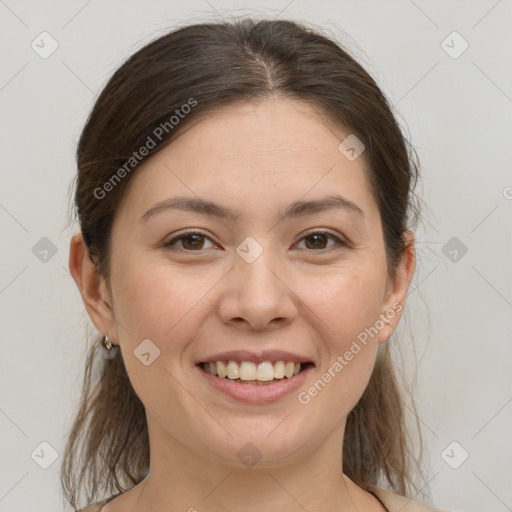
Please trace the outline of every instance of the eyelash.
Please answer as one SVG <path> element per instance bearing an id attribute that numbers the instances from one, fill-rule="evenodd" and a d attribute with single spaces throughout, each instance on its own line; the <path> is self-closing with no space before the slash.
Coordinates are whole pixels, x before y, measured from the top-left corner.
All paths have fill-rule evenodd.
<path id="1" fill-rule="evenodd" d="M 183 233 L 169 241 L 164 244 L 164 247 L 172 251 L 181 251 L 190 253 L 197 252 L 202 252 L 209 249 L 202 250 L 204 249 L 196 250 L 198 251 L 177 248 L 173 247 L 176 242 L 186 238 L 192 235 L 199 235 L 213 242 L 210 238 L 203 233 L 198 231 L 189 231 Z M 313 231 L 306 234 L 299 240 L 299 242 L 313 235 L 318 234 L 325 235 L 330 238 L 336 241 L 339 245 L 343 247 L 348 246 L 348 243 L 336 236 L 329 232 L 319 230 L 321 231 Z M 334 247 L 328 247 L 328 248 L 316 250 L 312 249 L 305 249 L 311 252 L 323 252 L 331 250 Z"/>

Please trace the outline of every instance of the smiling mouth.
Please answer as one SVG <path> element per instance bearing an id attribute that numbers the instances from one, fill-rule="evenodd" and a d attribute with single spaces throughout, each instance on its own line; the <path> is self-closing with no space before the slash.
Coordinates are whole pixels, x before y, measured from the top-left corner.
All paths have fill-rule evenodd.
<path id="1" fill-rule="evenodd" d="M 308 368 L 315 365 L 312 363 L 302 363 L 287 361 L 266 361 L 257 364 L 249 361 L 217 361 L 215 362 L 204 362 L 197 364 L 204 372 L 222 379 L 230 380 L 238 384 L 267 385 L 291 379 Z"/>

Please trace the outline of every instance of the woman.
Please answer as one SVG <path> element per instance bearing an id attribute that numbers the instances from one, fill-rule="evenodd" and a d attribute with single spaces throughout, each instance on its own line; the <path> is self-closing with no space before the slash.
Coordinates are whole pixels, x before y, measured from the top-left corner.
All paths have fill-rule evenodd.
<path id="1" fill-rule="evenodd" d="M 291 21 L 243 21 L 197 24 L 174 30 L 140 49 L 118 69 L 99 96 L 81 136 L 77 152 L 78 169 L 75 202 L 81 229 L 71 240 L 69 266 L 88 313 L 100 334 L 88 357 L 82 402 L 68 441 L 61 473 L 66 500 L 76 509 L 80 490 L 86 489 L 87 511 L 240 510 L 279 510 L 408 511 L 433 510 L 411 499 L 413 459 L 407 441 L 401 398 L 386 344 L 400 320 L 415 267 L 414 236 L 408 225 L 418 167 L 383 94 L 368 73 L 336 43 L 318 33 Z"/>

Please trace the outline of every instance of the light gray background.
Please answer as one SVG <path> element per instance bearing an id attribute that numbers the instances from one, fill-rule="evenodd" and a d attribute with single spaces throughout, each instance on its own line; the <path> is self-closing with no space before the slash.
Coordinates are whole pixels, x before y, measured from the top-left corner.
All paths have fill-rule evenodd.
<path id="1" fill-rule="evenodd" d="M 398 117 L 416 146 L 423 166 L 423 187 L 419 189 L 429 209 L 423 226 L 418 227 L 418 267 L 408 299 L 409 323 L 400 327 L 392 342 L 401 339 L 407 362 L 415 350 L 419 361 L 417 391 L 418 411 L 430 457 L 427 470 L 431 495 L 437 506 L 468 512 L 512 510 L 512 379 L 511 375 L 512 251 L 512 181 L 510 156 L 512 107 L 512 1 L 324 1 L 228 2 L 223 0 L 179 2 L 161 1 L 0 1 L 1 72 L 0 79 L 2 185 L 0 190 L 1 258 L 0 297 L 2 355 L 0 377 L 0 512 L 62 511 L 59 482 L 60 456 L 47 470 L 40 467 L 30 456 L 45 440 L 60 454 L 81 387 L 87 331 L 94 332 L 68 268 L 69 240 L 77 229 L 66 229 L 69 187 L 75 172 L 74 152 L 77 139 L 95 96 L 121 62 L 150 39 L 180 23 L 236 14 L 254 14 L 308 21 L 320 25 L 348 47 L 375 78 L 396 107 Z M 43 60 L 30 46 L 46 30 L 60 45 L 52 55 Z M 441 45 L 454 30 L 470 44 L 468 50 L 453 59 Z M 467 247 L 467 253 L 455 263 L 443 253 L 443 247 L 454 236 Z M 49 238 L 58 251 L 44 263 L 32 250 L 43 236 Z M 452 53 L 463 47 L 452 35 L 447 41 Z M 457 469 L 452 469 L 465 453 L 470 457 Z M 455 450 L 443 451 L 455 440 Z M 414 345 L 405 337 L 414 332 Z"/>

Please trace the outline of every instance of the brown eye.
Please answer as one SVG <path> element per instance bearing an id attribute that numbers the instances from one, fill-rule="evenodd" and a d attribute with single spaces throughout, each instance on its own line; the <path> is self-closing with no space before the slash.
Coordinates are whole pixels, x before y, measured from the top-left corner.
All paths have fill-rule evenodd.
<path id="1" fill-rule="evenodd" d="M 164 244 L 164 247 L 170 248 L 172 250 L 183 250 L 191 252 L 196 252 L 204 249 L 205 240 L 211 240 L 203 234 L 199 232 L 189 232 L 181 235 Z M 181 247 L 175 247 L 176 243 L 178 243 L 181 242 Z"/>
<path id="2" fill-rule="evenodd" d="M 201 249 L 204 244 L 204 237 L 201 235 L 195 234 L 191 234 L 182 238 L 182 244 L 184 248 L 188 250 Z"/>
<path id="3" fill-rule="evenodd" d="M 332 245 L 328 247 L 325 245 L 328 243 L 328 239 L 334 240 L 336 242 L 340 245 L 346 245 L 342 240 L 328 232 L 322 232 L 320 231 L 311 233 L 305 236 L 302 240 L 306 241 L 306 249 L 319 250 L 327 249 L 333 246 Z"/>

